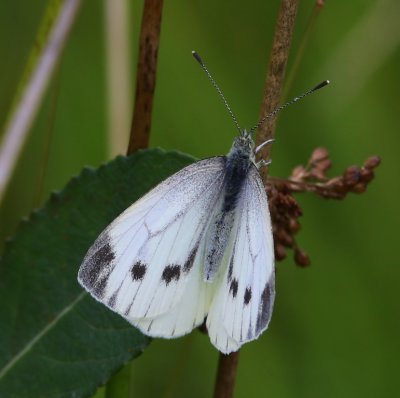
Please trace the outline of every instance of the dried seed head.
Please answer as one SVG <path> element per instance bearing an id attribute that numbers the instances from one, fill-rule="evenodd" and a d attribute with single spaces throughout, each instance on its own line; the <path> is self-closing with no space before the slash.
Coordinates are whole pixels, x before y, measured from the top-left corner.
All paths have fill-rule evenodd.
<path id="1" fill-rule="evenodd" d="M 310 173 L 310 177 L 315 180 L 324 180 L 326 179 L 325 175 L 325 171 L 324 170 L 317 167 L 316 167 L 312 169 Z"/>
<path id="2" fill-rule="evenodd" d="M 325 173 L 330 168 L 332 163 L 329 157 L 329 152 L 324 148 L 315 148 L 306 166 L 299 165 L 293 169 L 291 175 L 287 180 L 270 178 L 267 183 L 267 187 L 274 239 L 276 260 L 280 261 L 286 258 L 288 248 L 293 249 L 295 262 L 300 266 L 306 266 L 310 264 L 310 258 L 297 244 L 295 236 L 300 229 L 298 218 L 302 215 L 302 210 L 292 194 L 299 192 L 312 192 L 325 199 L 344 199 L 348 193 L 363 193 L 374 177 L 374 169 L 382 162 L 378 156 L 372 156 L 366 160 L 362 167 L 350 166 L 338 177 L 328 178 Z"/>
<path id="3" fill-rule="evenodd" d="M 321 161 L 329 158 L 329 153 L 327 149 L 322 147 L 315 148 L 311 155 L 310 159 L 311 163 L 317 163 Z"/>
<path id="4" fill-rule="evenodd" d="M 332 164 L 332 162 L 329 158 L 322 160 L 319 162 L 318 163 L 318 169 L 325 171 L 326 171 L 331 168 Z"/>
<path id="5" fill-rule="evenodd" d="M 290 247 L 289 248 L 293 246 L 293 242 L 294 242 L 293 236 L 289 234 L 286 230 L 282 229 L 280 229 L 278 233 L 278 241 L 286 247 Z"/>
<path id="6" fill-rule="evenodd" d="M 378 156 L 371 156 L 365 161 L 364 166 L 366 168 L 372 170 L 379 166 L 381 162 L 381 158 Z"/>
<path id="7" fill-rule="evenodd" d="M 362 168 L 361 170 L 361 174 L 360 178 L 362 182 L 367 183 L 369 183 L 373 179 L 375 175 L 373 171 L 370 169 L 366 168 Z"/>
<path id="8" fill-rule="evenodd" d="M 305 168 L 305 167 L 301 165 L 296 167 L 292 170 L 291 178 L 294 180 L 301 180 L 308 176 L 309 174 Z"/>
<path id="9" fill-rule="evenodd" d="M 346 187 L 351 187 L 355 185 L 360 181 L 361 173 L 361 169 L 357 166 L 349 166 L 345 171 L 343 174 L 343 179 L 344 185 L 348 186 Z"/>
<path id="10" fill-rule="evenodd" d="M 276 261 L 281 261 L 285 259 L 286 257 L 287 256 L 285 247 L 279 244 L 276 244 L 275 247 L 275 257 Z"/>
<path id="11" fill-rule="evenodd" d="M 364 193 L 366 191 L 367 185 L 365 183 L 361 182 L 352 187 L 351 192 L 356 193 Z"/>
<path id="12" fill-rule="evenodd" d="M 299 222 L 295 219 L 293 218 L 289 220 L 289 228 L 292 233 L 295 234 L 300 230 L 301 226 Z"/>
<path id="13" fill-rule="evenodd" d="M 296 264 L 302 267 L 305 267 L 310 265 L 310 259 L 308 255 L 303 251 L 300 248 L 296 247 L 294 251 L 294 257 Z"/>

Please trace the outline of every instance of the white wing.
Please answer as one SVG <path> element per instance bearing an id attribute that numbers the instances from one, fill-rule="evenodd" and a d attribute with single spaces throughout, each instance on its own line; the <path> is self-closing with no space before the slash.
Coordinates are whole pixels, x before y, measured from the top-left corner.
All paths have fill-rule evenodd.
<path id="1" fill-rule="evenodd" d="M 167 179 L 126 210 L 105 229 L 89 250 L 79 271 L 78 280 L 94 297 L 138 327 L 148 335 L 170 337 L 185 334 L 204 321 L 210 301 L 210 289 L 203 280 L 203 242 L 202 237 L 218 201 L 223 183 L 225 157 L 216 157 L 194 163 Z"/>
<path id="2" fill-rule="evenodd" d="M 221 352 L 226 353 L 238 350 L 242 344 L 257 338 L 268 326 L 272 313 L 275 291 L 274 266 L 274 251 L 270 217 L 265 189 L 256 167 L 251 167 L 242 192 L 236 211 L 236 229 L 231 244 L 231 250 L 227 250 L 227 255 L 224 260 L 229 262 L 225 273 L 220 281 L 220 285 L 212 302 L 207 319 L 207 326 L 211 341 Z"/>
<path id="3" fill-rule="evenodd" d="M 203 240 L 195 260 L 192 273 L 186 285 L 179 304 L 167 312 L 158 316 L 152 318 L 146 317 L 138 319 L 129 320 L 144 333 L 156 337 L 177 337 L 188 333 L 196 327 L 203 323 L 208 311 L 214 290 L 214 285 L 204 282 L 204 246 L 205 240 Z"/>

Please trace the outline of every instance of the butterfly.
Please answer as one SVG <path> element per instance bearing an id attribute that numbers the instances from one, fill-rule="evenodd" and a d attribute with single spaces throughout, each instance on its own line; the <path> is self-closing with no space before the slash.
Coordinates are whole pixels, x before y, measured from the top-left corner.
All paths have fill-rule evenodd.
<path id="1" fill-rule="evenodd" d="M 173 338 L 185 335 L 205 322 L 210 340 L 219 351 L 226 354 L 236 351 L 245 343 L 258 338 L 267 328 L 271 319 L 275 296 L 274 246 L 267 195 L 258 169 L 268 162 L 256 162 L 255 155 L 269 140 L 256 148 L 250 131 L 240 129 L 222 93 L 198 55 L 193 53 L 222 97 L 239 130 L 228 154 L 198 161 L 169 177 L 128 208 L 103 231 L 86 254 L 78 274 L 78 281 L 94 298 L 122 316 L 143 333 L 152 337 Z"/>

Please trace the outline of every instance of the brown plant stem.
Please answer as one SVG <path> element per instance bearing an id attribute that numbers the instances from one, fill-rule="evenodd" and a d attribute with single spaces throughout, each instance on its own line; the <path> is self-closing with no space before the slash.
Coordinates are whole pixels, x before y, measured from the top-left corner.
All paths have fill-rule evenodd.
<path id="1" fill-rule="evenodd" d="M 298 0 L 282 0 L 277 21 L 270 59 L 267 74 L 265 86 L 265 94 L 261 106 L 260 119 L 264 117 L 276 109 L 280 102 L 286 67 L 288 58 L 298 5 Z M 256 137 L 256 146 L 265 141 L 274 137 L 276 124 L 276 117 L 269 118 L 259 127 Z M 258 159 L 269 159 L 271 146 L 266 144 L 258 154 Z M 267 169 L 263 168 L 261 173 L 264 181 L 266 181 Z"/>
<path id="2" fill-rule="evenodd" d="M 151 127 L 151 121 L 153 101 L 156 82 L 156 78 L 158 51 L 159 47 L 163 0 L 145 0 L 144 5 L 140 37 L 138 69 L 137 72 L 135 102 L 129 142 L 127 154 L 130 154 L 141 148 L 147 148 L 149 143 L 149 135 Z"/>
<path id="3" fill-rule="evenodd" d="M 298 0 L 282 0 L 276 26 L 271 55 L 267 72 L 265 93 L 262 104 L 261 109 L 260 119 L 274 110 L 278 105 L 280 101 L 284 78 L 286 66 L 288 58 L 298 4 Z M 216 382 L 214 392 L 214 398 L 231 398 L 233 395 L 239 356 L 239 352 L 235 352 L 228 355 L 220 354 Z M 256 146 L 268 139 L 273 137 L 276 124 L 276 118 L 269 119 L 258 129 L 256 137 Z M 267 144 L 259 153 L 258 159 L 268 159 L 270 148 Z M 266 181 L 266 173 L 264 168 L 263 180 Z"/>
<path id="4" fill-rule="evenodd" d="M 152 113 L 152 109 L 156 80 L 158 48 L 159 48 L 163 0 L 145 0 L 142 18 L 139 49 L 139 56 L 136 83 L 135 103 L 133 111 L 129 142 L 127 150 L 127 155 L 131 154 L 140 149 L 148 147 Z M 122 391 L 125 396 L 131 395 L 131 362 L 123 368 L 110 379 L 105 387 L 105 397 L 113 397 Z"/>
<path id="5" fill-rule="evenodd" d="M 214 398 L 229 398 L 233 397 L 236 375 L 239 357 L 239 351 L 233 352 L 227 355 L 220 353 L 217 374 L 214 392 Z"/>

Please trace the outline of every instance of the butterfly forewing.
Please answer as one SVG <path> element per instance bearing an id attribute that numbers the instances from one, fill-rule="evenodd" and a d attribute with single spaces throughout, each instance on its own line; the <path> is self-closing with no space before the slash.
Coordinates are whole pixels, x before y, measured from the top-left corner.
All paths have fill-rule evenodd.
<path id="1" fill-rule="evenodd" d="M 220 194 L 223 182 L 224 165 L 225 159 L 221 156 L 198 162 L 185 168 L 160 184 L 124 212 L 106 228 L 90 249 L 79 271 L 79 281 L 94 297 L 125 317 L 133 323 L 137 319 L 157 317 L 170 310 L 181 302 L 188 284 L 197 285 L 200 280 L 199 261 L 195 260 L 199 254 L 199 245 Z M 191 322 L 195 322 L 198 316 L 195 310 Z"/>

